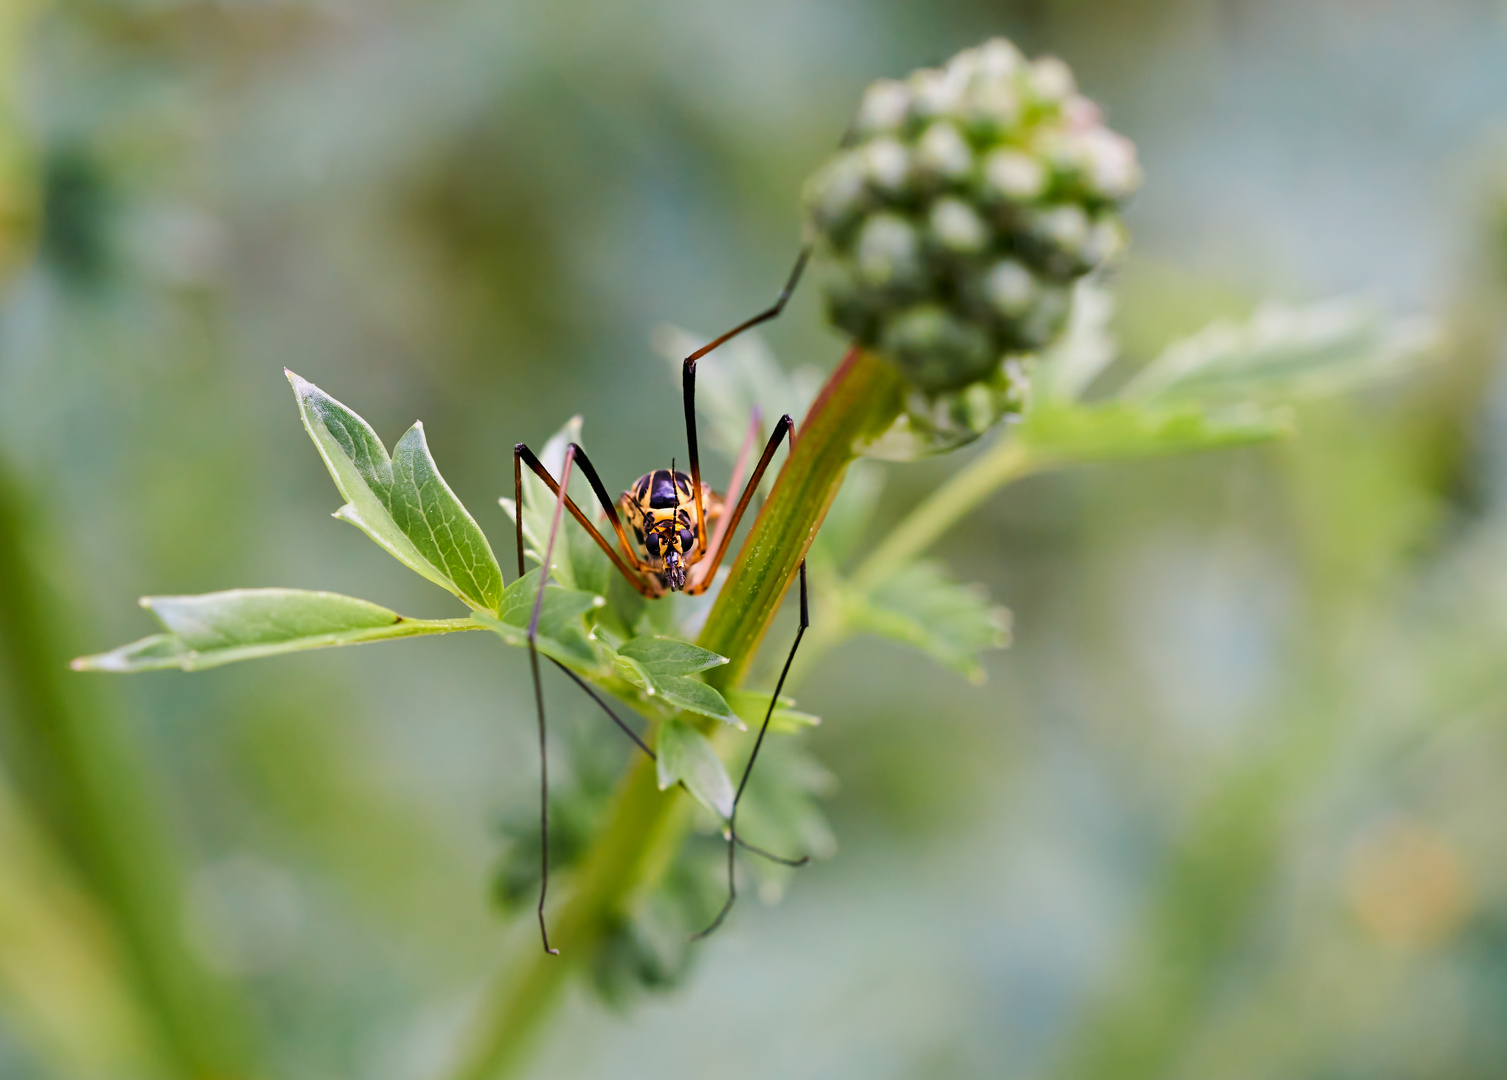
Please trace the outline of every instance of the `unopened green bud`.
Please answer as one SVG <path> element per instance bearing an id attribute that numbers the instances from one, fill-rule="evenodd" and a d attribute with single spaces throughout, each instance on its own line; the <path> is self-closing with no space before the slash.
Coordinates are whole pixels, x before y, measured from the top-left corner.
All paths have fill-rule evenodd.
<path id="1" fill-rule="evenodd" d="M 1015 149 L 1001 148 L 990 152 L 983 162 L 983 177 L 986 193 L 1008 203 L 1026 202 L 1040 196 L 1046 189 L 1050 176 L 1049 168 L 1037 157 Z"/>
<path id="2" fill-rule="evenodd" d="M 956 126 L 945 121 L 929 124 L 919 139 L 916 152 L 916 164 L 924 176 L 937 182 L 960 182 L 966 179 L 975 167 L 972 149 Z"/>
<path id="3" fill-rule="evenodd" d="M 866 144 L 863 150 L 864 174 L 871 189 L 881 197 L 895 198 L 904 194 L 911 179 L 910 153 L 899 140 L 887 137 L 877 139 Z"/>
<path id="4" fill-rule="evenodd" d="M 806 198 L 827 280 L 824 294 L 833 323 L 896 364 L 917 389 L 911 433 L 930 432 L 940 443 L 965 436 L 980 418 L 1023 403 L 1027 355 L 1052 342 L 1066 322 L 1073 281 L 1118 255 L 1126 243 L 1117 208 L 1141 182 L 1132 143 L 1104 127 L 1097 107 L 1078 93 L 1070 69 L 1055 57 L 1027 61 L 1011 43 L 1000 38 L 959 54 L 943 66 L 872 84 L 863 98 L 852 141 L 808 183 Z"/>
<path id="5" fill-rule="evenodd" d="M 922 270 L 920 256 L 920 244 L 916 229 L 902 215 L 883 213 L 869 218 L 864 224 L 856 242 L 854 251 L 859 280 L 877 290 L 885 290 L 889 293 L 903 295 L 919 291 L 922 285 Z"/>
<path id="6" fill-rule="evenodd" d="M 988 271 L 984 280 L 984 293 L 989 302 L 1001 316 L 1007 319 L 1015 319 L 1026 313 L 1034 302 L 1038 291 L 1037 282 L 1029 270 L 1021 263 L 1012 259 L 1005 259 L 997 263 Z"/>
<path id="7" fill-rule="evenodd" d="M 997 360 L 987 329 L 972 322 L 957 317 L 941 304 L 929 303 L 914 306 L 887 320 L 881 332 L 880 348 L 897 363 L 909 378 L 919 386 L 936 385 L 950 380 L 957 370 L 966 370 L 973 374 L 969 382 L 987 375 Z"/>
<path id="8" fill-rule="evenodd" d="M 1055 57 L 1043 57 L 1031 63 L 1026 83 L 1036 102 L 1045 105 L 1060 105 L 1076 92 L 1075 79 L 1066 63 Z"/>
<path id="9" fill-rule="evenodd" d="M 873 83 L 865 93 L 856 122 L 858 132 L 869 135 L 899 133 L 907 121 L 911 102 L 909 92 L 904 83 L 888 78 Z"/>
<path id="10" fill-rule="evenodd" d="M 983 251 L 987 246 L 990 238 L 987 225 L 968 203 L 953 197 L 944 197 L 933 204 L 930 216 L 930 231 L 942 249 L 959 254 L 972 254 Z"/>

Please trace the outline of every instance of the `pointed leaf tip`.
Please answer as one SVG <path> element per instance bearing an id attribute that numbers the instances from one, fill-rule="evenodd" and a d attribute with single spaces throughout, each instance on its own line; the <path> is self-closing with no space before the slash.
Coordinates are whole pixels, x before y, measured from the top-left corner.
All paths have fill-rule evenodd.
<path id="1" fill-rule="evenodd" d="M 334 516 L 356 525 L 393 556 L 423 576 L 454 593 L 475 610 L 497 613 L 503 588 L 502 572 L 483 533 L 441 476 L 428 449 L 421 424 L 415 424 L 396 445 L 391 456 L 366 420 L 315 386 L 289 371 L 305 427 L 347 503 Z"/>
<path id="2" fill-rule="evenodd" d="M 194 596 L 154 596 L 142 600 L 166 631 L 101 654 L 76 658 L 70 665 L 75 671 L 135 672 L 171 668 L 198 670 L 236 661 L 325 647 L 482 628 L 470 619 L 446 620 L 408 619 L 378 604 L 334 593 L 291 589 L 267 588 L 234 590 Z"/>

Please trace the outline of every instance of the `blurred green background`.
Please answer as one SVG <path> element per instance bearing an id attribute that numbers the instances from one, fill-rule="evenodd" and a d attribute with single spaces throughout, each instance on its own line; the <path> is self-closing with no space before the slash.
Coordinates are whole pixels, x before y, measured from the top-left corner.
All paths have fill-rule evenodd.
<path id="1" fill-rule="evenodd" d="M 611 1012 L 580 991 L 559 1019 L 535 1069 L 546 1077 L 1497 1077 L 1507 1065 L 1507 386 L 1502 380 L 1507 170 L 1507 4 L 1482 0 L 1040 0 L 737 5 L 676 0 L 375 4 L 357 0 L 86 3 L 0 2 L 0 1059 L 1 1077 L 215 1076 L 410 1078 L 443 1075 L 484 985 L 534 931 L 490 905 L 503 819 L 530 812 L 536 778 L 526 658 L 476 634 L 296 657 L 198 675 L 70 676 L 66 659 L 149 633 L 135 596 L 262 584 L 337 589 L 425 617 L 456 614 L 442 596 L 329 515 L 339 500 L 302 430 L 281 369 L 290 366 L 360 410 L 389 441 L 420 416 L 444 473 L 510 565 L 508 452 L 581 412 L 591 452 L 616 488 L 681 450 L 678 392 L 650 338 L 664 321 L 710 335 L 768 302 L 799 245 L 799 186 L 846 127 L 862 88 L 997 34 L 1062 58 L 1140 150 L 1147 183 L 1127 216 L 1135 245 L 1117 280 L 1117 331 L 1132 362 L 1220 315 L 1362 291 L 1390 312 L 1431 314 L 1446 334 L 1442 361 L 1406 380 L 1305 409 L 1300 438 L 1268 447 L 1035 477 L 997 496 L 941 545 L 951 569 L 1014 610 L 1016 639 L 978 687 L 897 646 L 860 640 L 833 652 L 801 687 L 801 705 L 825 718 L 812 746 L 838 781 L 829 803 L 839 854 L 802 873 L 778 907 L 745 901 L 684 986 Z M 766 337 L 783 361 L 831 367 L 843 350 L 806 291 Z M 967 454 L 889 471 L 877 536 Z M 622 743 L 585 704 L 551 688 L 561 741 Z"/>

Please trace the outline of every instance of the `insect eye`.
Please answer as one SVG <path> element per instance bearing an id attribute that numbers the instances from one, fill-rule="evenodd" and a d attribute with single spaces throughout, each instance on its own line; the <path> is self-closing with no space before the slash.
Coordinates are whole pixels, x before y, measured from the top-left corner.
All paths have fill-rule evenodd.
<path id="1" fill-rule="evenodd" d="M 657 557 L 660 555 L 661 543 L 659 533 L 650 533 L 645 540 L 645 547 L 648 553 L 652 557 Z"/>
<path id="2" fill-rule="evenodd" d="M 693 546 L 693 539 L 692 532 L 688 529 L 682 529 L 679 534 L 682 552 L 689 552 Z"/>

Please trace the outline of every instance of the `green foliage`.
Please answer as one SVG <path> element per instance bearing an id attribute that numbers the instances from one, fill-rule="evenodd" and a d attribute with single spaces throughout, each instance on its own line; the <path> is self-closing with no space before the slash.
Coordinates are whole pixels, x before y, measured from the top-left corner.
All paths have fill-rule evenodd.
<path id="1" fill-rule="evenodd" d="M 704 682 L 689 677 L 690 673 L 702 671 L 726 663 L 727 659 L 687 643 L 663 638 L 634 638 L 615 652 L 606 648 L 618 673 L 649 697 L 659 699 L 676 709 L 688 711 L 736 726 L 741 722 L 718 691 Z"/>
<path id="2" fill-rule="evenodd" d="M 1287 412 L 1238 407 L 1216 412 L 1195 401 L 1154 404 L 1115 400 L 1071 405 L 1044 404 L 1032 410 L 1013 436 L 1035 461 L 1045 466 L 1057 462 L 1107 461 L 1168 455 L 1269 441 L 1293 432 L 1294 425 Z"/>
<path id="3" fill-rule="evenodd" d="M 597 652 L 587 633 L 582 616 L 604 604 L 602 597 L 555 585 L 552 581 L 544 590 L 536 639 L 537 647 L 547 655 L 569 665 L 590 667 L 598 662 Z M 500 619 L 494 619 L 483 613 L 475 614 L 474 619 L 496 632 L 506 643 L 520 647 L 527 647 L 527 630 L 539 592 L 540 569 L 536 568 L 510 584 L 503 593 Z"/>
<path id="4" fill-rule="evenodd" d="M 1085 399 L 1093 383 L 1116 359 L 1118 350 L 1107 329 L 1114 305 L 1096 282 L 1079 285 L 1078 316 L 1061 342 L 1044 356 L 1036 377 L 1041 396 L 1010 436 L 1036 468 L 1065 463 L 1161 456 L 1272 440 L 1293 433 L 1292 404 L 1410 371 L 1433 347 L 1433 337 L 1419 322 L 1389 319 L 1369 304 L 1353 300 L 1334 300 L 1303 307 L 1267 305 L 1242 324 L 1223 320 L 1168 347 L 1108 399 Z"/>
<path id="5" fill-rule="evenodd" d="M 727 773 L 708 740 L 696 728 L 672 716 L 661 724 L 656 745 L 659 788 L 663 790 L 682 782 L 696 799 L 723 818 L 732 814 L 734 790 Z"/>
<path id="6" fill-rule="evenodd" d="M 769 689 L 761 690 L 742 689 L 724 692 L 724 696 L 732 709 L 746 725 L 758 726 L 763 723 L 767 712 L 769 716 L 771 732 L 786 734 L 796 733 L 804 728 L 817 726 L 821 722 L 818 716 L 794 708 L 795 700 L 789 696 L 782 693 L 771 712 L 769 706 L 773 691 Z"/>
<path id="7" fill-rule="evenodd" d="M 920 562 L 908 565 L 871 589 L 847 588 L 840 595 L 846 621 L 857 632 L 869 633 L 911 646 L 979 684 L 985 679 L 980 656 L 987 650 L 1003 648 L 1009 644 L 1010 617 L 1007 609 L 991 605 L 982 586 L 957 585 L 936 563 Z"/>
<path id="8" fill-rule="evenodd" d="M 155 596 L 140 600 L 168 631 L 107 652 L 73 661 L 74 670 L 129 672 L 173 668 L 195 671 L 227 663 L 324 647 L 481 628 L 469 620 L 410 620 L 378 605 L 335 593 L 271 588 L 234 590 L 195 596 Z"/>
<path id="9" fill-rule="evenodd" d="M 767 741 L 739 808 L 738 828 L 740 836 L 766 850 L 786 856 L 808 855 L 815 859 L 830 859 L 837 853 L 837 839 L 820 805 L 837 791 L 837 778 L 820 762 L 799 737 Z M 759 880 L 761 897 L 776 898 L 799 871 L 764 859 L 748 859 L 742 865 Z"/>
<path id="10" fill-rule="evenodd" d="M 421 423 L 416 423 L 397 443 L 392 458 L 364 419 L 294 373 L 289 373 L 305 426 L 346 502 L 334 515 L 357 526 L 393 556 L 423 576 L 454 593 L 474 609 L 496 613 L 503 586 L 502 573 L 483 533 L 443 480 L 429 452 Z"/>
<path id="11" fill-rule="evenodd" d="M 1121 397 L 1138 401 L 1191 400 L 1213 405 L 1290 400 L 1324 396 L 1412 370 L 1419 358 L 1435 348 L 1435 333 L 1420 320 L 1391 321 L 1373 304 L 1360 299 L 1342 298 L 1304 306 L 1265 304 L 1243 323 L 1222 320 L 1172 345 L 1128 381 Z"/>

